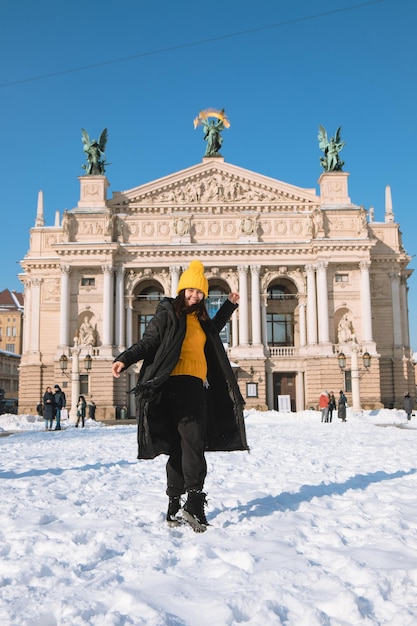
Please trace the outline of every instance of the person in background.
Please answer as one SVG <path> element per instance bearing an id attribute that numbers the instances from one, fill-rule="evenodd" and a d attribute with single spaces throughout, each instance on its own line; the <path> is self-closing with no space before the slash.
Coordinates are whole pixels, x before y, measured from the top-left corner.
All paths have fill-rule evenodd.
<path id="1" fill-rule="evenodd" d="M 86 401 L 84 396 L 80 394 L 77 404 L 77 420 L 75 426 L 77 429 L 80 421 L 83 429 L 85 425 L 86 407 Z"/>
<path id="2" fill-rule="evenodd" d="M 48 386 L 43 396 L 43 403 L 44 407 L 43 412 L 43 416 L 45 420 L 45 430 L 52 430 L 53 421 L 55 413 L 55 406 L 54 395 L 50 386 Z"/>
<path id="3" fill-rule="evenodd" d="M 414 401 L 409 392 L 404 393 L 403 404 L 403 410 L 406 412 L 407 416 L 407 420 L 411 420 L 411 416 L 414 406 Z"/>
<path id="4" fill-rule="evenodd" d="M 95 415 L 96 409 L 96 405 L 92 397 L 91 397 L 88 403 L 88 407 L 89 419 L 96 421 Z"/>
<path id="5" fill-rule="evenodd" d="M 322 415 L 321 416 L 321 422 L 328 422 L 329 400 L 329 395 L 327 391 L 323 390 L 320 395 L 319 400 L 319 407 L 321 411 Z"/>
<path id="6" fill-rule="evenodd" d="M 138 342 L 116 357 L 112 370 L 114 377 L 119 378 L 122 371 L 143 359 L 136 390 L 138 419 L 138 459 L 152 459 L 161 454 L 169 455 L 166 466 L 168 505 L 166 520 L 171 527 L 185 521 L 196 532 L 204 532 L 208 524 L 205 514 L 206 495 L 203 491 L 207 470 L 204 450 L 248 450 L 242 409 L 244 401 L 219 334 L 237 307 L 238 293 L 232 292 L 211 320 L 203 300 L 208 296 L 208 283 L 202 263 L 196 260 L 191 262 L 179 279 L 176 298 L 164 298 L 159 304 L 155 314 Z M 182 506 L 181 497 L 186 493 L 186 501 Z"/>
<path id="7" fill-rule="evenodd" d="M 332 422 L 332 416 L 333 410 L 337 409 L 336 408 L 336 400 L 333 391 L 331 391 L 329 395 L 328 415 L 328 421 L 331 422 Z"/>
<path id="8" fill-rule="evenodd" d="M 346 415 L 347 399 L 345 395 L 341 389 L 340 391 L 338 401 L 338 418 L 344 422 L 348 421 L 346 419 Z"/>
<path id="9" fill-rule="evenodd" d="M 37 411 L 38 416 L 43 416 L 43 403 L 41 400 L 37 405 L 36 409 Z"/>
<path id="10" fill-rule="evenodd" d="M 61 410 L 66 407 L 66 397 L 64 392 L 63 392 L 58 384 L 55 384 L 54 387 L 55 393 L 54 391 L 55 411 L 56 423 L 55 430 L 61 430 Z"/>

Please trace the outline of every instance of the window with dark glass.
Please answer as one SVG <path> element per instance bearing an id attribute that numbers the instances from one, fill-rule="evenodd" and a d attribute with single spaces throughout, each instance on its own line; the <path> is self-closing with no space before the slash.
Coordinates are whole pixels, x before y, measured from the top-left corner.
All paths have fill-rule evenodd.
<path id="1" fill-rule="evenodd" d="M 138 330 L 138 340 L 140 340 L 143 336 L 145 330 L 147 326 L 151 320 L 154 316 L 153 314 L 146 315 L 140 314 L 138 320 L 139 325 Z"/>
<path id="2" fill-rule="evenodd" d="M 267 341 L 269 346 L 290 346 L 294 345 L 294 320 L 292 314 L 271 313 L 267 313 Z"/>
<path id="3" fill-rule="evenodd" d="M 154 301 L 158 301 L 161 300 L 164 296 L 162 290 L 154 286 L 152 286 L 142 290 L 140 294 L 137 298 L 139 300 L 145 300 L 150 302 Z"/>
<path id="4" fill-rule="evenodd" d="M 209 294 L 206 300 L 206 305 L 210 318 L 214 317 L 217 312 L 220 308 L 228 296 L 225 292 L 219 289 L 214 288 L 209 290 Z M 222 330 L 220 334 L 221 339 L 223 344 L 230 345 L 231 325 L 230 320 Z"/>
<path id="5" fill-rule="evenodd" d="M 82 277 L 81 280 L 81 285 L 84 286 L 94 286 L 95 284 L 95 278 L 91 277 Z"/>

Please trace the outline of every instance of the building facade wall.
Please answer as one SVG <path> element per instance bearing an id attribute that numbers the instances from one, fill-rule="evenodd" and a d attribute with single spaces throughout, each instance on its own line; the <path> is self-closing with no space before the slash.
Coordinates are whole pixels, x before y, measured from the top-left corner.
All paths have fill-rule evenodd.
<path id="1" fill-rule="evenodd" d="M 340 171 L 321 174 L 319 195 L 314 189 L 303 189 L 231 165 L 218 158 L 204 158 L 202 163 L 164 178 L 107 197 L 108 180 L 103 176 L 80 176 L 80 201 L 76 207 L 65 213 L 59 226 L 37 226 L 31 229 L 29 254 L 23 259 L 21 279 L 25 289 L 25 324 L 19 395 L 21 409 L 33 412 L 46 386 L 58 383 L 74 398 L 81 385 L 96 400 L 98 419 L 113 419 L 124 404 L 133 416 L 135 399 L 127 392 L 134 386 L 138 365 L 115 382 L 111 374 L 111 364 L 116 355 L 139 337 L 139 320 L 155 312 L 159 296 L 174 296 L 180 275 L 194 257 L 204 262 L 211 292 L 240 292 L 240 307 L 231 322 L 227 349 L 248 408 L 277 408 L 277 391 L 282 390 L 290 394 L 294 411 L 316 407 L 321 390 L 345 388 L 353 353 L 359 351 L 360 396 L 363 408 L 395 405 L 414 384 L 408 333 L 407 287 L 409 257 L 403 249 L 398 225 L 394 222 L 370 222 L 363 207 L 351 203 L 347 189 L 348 174 Z M 82 343 L 82 322 L 90 326 L 93 339 Z M 360 355 L 366 351 L 371 355 L 371 368 L 364 370 Z M 275 341 L 268 340 L 272 315 L 277 324 Z M 340 370 L 337 355 L 342 351 L 347 358 L 346 372 Z M 66 355 L 70 366 L 63 374 L 59 362 L 61 355 Z M 84 357 L 92 356 L 92 371 L 84 371 Z M 341 330 L 342 318 L 349 320 L 349 330 Z M 79 362 L 74 380 L 74 358 Z"/>

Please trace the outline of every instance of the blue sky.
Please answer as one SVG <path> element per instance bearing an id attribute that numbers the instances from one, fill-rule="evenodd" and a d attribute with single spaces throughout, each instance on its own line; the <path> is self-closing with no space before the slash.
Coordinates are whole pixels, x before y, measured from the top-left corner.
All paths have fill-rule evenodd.
<path id="1" fill-rule="evenodd" d="M 0 122 L 1 238 L 0 254 L 1 276 L 0 288 L 23 290 L 17 276 L 29 243 L 29 228 L 34 225 L 38 191 L 44 190 L 46 223 L 52 226 L 56 210 L 73 209 L 79 198 L 79 176 L 84 173 L 81 128 L 97 139 L 103 128 L 108 127 L 107 172 L 111 192 L 130 188 L 201 162 L 205 147 L 201 127 L 194 130 L 192 121 L 200 109 L 224 107 L 232 124 L 224 133 L 223 153 L 225 161 L 304 188 L 316 187 L 321 171 L 317 134 L 320 123 L 331 135 L 340 124 L 346 145 L 342 154 L 349 176 L 349 194 L 353 203 L 375 208 L 375 219 L 383 222 L 385 186 L 390 184 L 396 221 L 400 223 L 405 249 L 413 257 L 410 268 L 417 268 L 415 185 L 417 169 L 417 3 L 410 0 L 291 0 L 233 0 L 205 5 L 189 0 L 179 1 L 103 0 L 99 3 L 76 0 L 61 3 L 54 0 L 18 0 L 0 3 L 0 21 L 2 25 L 0 84 L 1 112 Z M 417 276 L 408 281 L 412 348 L 417 351 Z"/>

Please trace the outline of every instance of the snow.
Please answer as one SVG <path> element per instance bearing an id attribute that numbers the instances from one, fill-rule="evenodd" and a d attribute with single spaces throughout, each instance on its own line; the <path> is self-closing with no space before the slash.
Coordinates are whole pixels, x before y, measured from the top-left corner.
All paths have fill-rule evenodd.
<path id="1" fill-rule="evenodd" d="M 66 422 L 61 432 L 45 432 L 43 420 L 32 416 L 0 415 L 1 500 L 0 527 L 0 624 L 7 626 L 247 626 L 340 626 L 375 625 L 405 626 L 417 624 L 417 417 L 408 422 L 402 410 L 367 411 L 356 415 L 348 408 L 348 422 L 321 423 L 320 412 L 281 413 L 248 411 L 245 416 L 250 452 L 207 453 L 208 532 L 197 534 L 187 527 L 166 527 L 165 457 L 143 462 L 136 459 L 136 429 L 134 425 L 107 426 L 87 420 L 85 429 L 75 429 Z"/>

